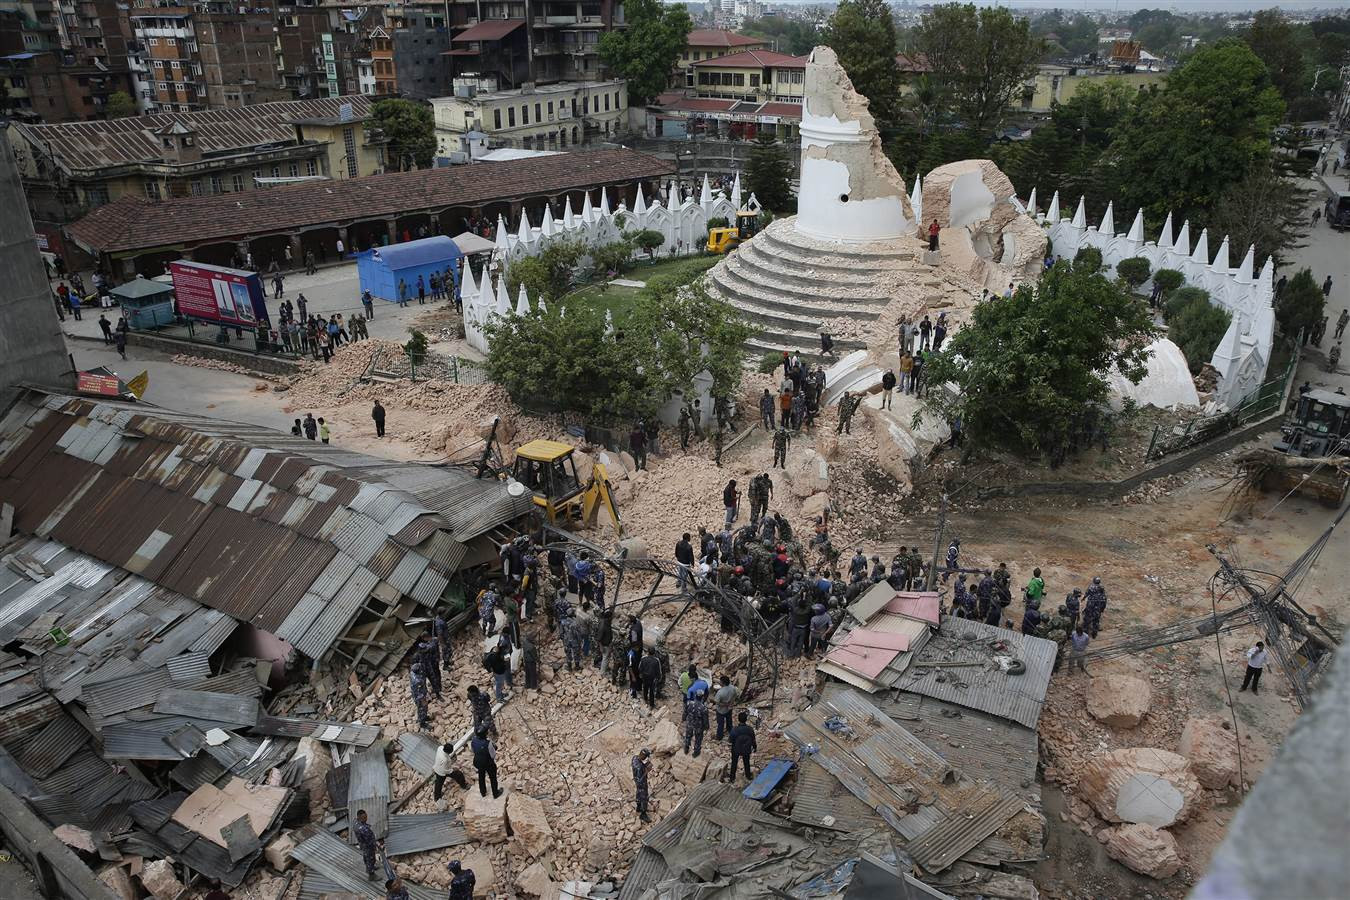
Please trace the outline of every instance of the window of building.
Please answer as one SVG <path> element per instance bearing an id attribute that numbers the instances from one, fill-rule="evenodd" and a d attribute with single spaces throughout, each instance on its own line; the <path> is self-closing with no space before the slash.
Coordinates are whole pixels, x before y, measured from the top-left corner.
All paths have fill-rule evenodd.
<path id="1" fill-rule="evenodd" d="M 175 38 L 171 37 L 166 37 L 165 42 L 166 46 L 176 46 L 177 42 Z"/>
<path id="2" fill-rule="evenodd" d="M 154 37 L 149 37 L 147 40 L 147 46 L 158 46 L 158 38 Z"/>
<path id="3" fill-rule="evenodd" d="M 153 60 L 153 66 L 158 72 L 163 70 L 163 60 Z"/>
<path id="4" fill-rule="evenodd" d="M 181 69 L 180 62 L 176 60 L 170 61 L 170 68 L 175 71 L 179 71 Z"/>
<path id="5" fill-rule="evenodd" d="M 109 194 L 106 186 L 85 187 L 85 197 L 87 205 L 91 207 L 95 207 L 107 204 L 109 201 Z"/>
<path id="6" fill-rule="evenodd" d="M 299 167 L 297 163 L 290 163 L 289 166 L 289 177 L 299 177 Z"/>
<path id="7" fill-rule="evenodd" d="M 191 194 L 194 196 L 201 196 L 204 190 L 202 181 L 199 179 L 193 179 L 190 184 Z"/>
<path id="8" fill-rule="evenodd" d="M 306 174 L 311 177 L 317 176 L 317 164 L 314 159 L 306 160 Z"/>
<path id="9" fill-rule="evenodd" d="M 494 109 L 493 113 L 494 123 L 494 130 L 498 130 L 502 128 L 501 113 L 501 109 Z"/>
<path id="10" fill-rule="evenodd" d="M 621 96 L 619 91 L 614 91 L 614 106 L 616 110 L 621 109 Z"/>
<path id="11" fill-rule="evenodd" d="M 542 108 L 540 103 L 536 103 L 534 109 L 535 119 L 536 123 L 544 121 L 541 114 Z"/>
<path id="12" fill-rule="evenodd" d="M 687 50 L 682 53 L 682 61 L 689 61 L 690 55 Z"/>
<path id="13" fill-rule="evenodd" d="M 276 178 L 281 178 L 281 170 L 279 166 L 273 166 L 271 170 L 271 177 Z"/>
<path id="14" fill-rule="evenodd" d="M 167 82 L 162 81 L 157 83 L 158 90 L 163 91 L 168 91 L 168 86 Z"/>
<path id="15" fill-rule="evenodd" d="M 357 152 L 355 142 L 354 128 L 349 127 L 344 129 L 344 147 L 346 155 L 348 173 L 348 177 L 352 178 L 357 177 L 358 169 Z"/>
<path id="16" fill-rule="evenodd" d="M 522 121 L 522 125 L 526 125 L 530 124 L 529 113 L 530 113 L 528 104 L 523 104 L 521 108 Z"/>
<path id="17" fill-rule="evenodd" d="M 255 185 L 258 178 L 262 178 L 262 170 L 253 170 L 252 175 Z"/>
<path id="18" fill-rule="evenodd" d="M 554 115 L 554 105 L 553 101 L 548 101 L 547 108 L 548 115 L 549 121 L 553 121 Z"/>
<path id="19" fill-rule="evenodd" d="M 609 94 L 604 94 L 604 108 L 606 112 L 610 111 L 610 99 L 611 99 Z"/>
<path id="20" fill-rule="evenodd" d="M 749 87 L 756 88 L 760 86 L 760 81 L 761 75 L 753 73 L 749 75 Z"/>
<path id="21" fill-rule="evenodd" d="M 201 64 L 194 62 L 191 66 L 193 74 L 197 76 L 202 76 L 203 72 Z"/>
<path id="22" fill-rule="evenodd" d="M 745 77 L 744 73 L 738 73 L 740 72 L 734 74 L 734 78 L 733 82 L 734 86 L 741 87 L 745 87 Z"/>
<path id="23" fill-rule="evenodd" d="M 164 148 L 169 149 L 173 149 L 173 143 L 172 139 L 168 137 L 163 137 L 162 142 Z"/>
<path id="24" fill-rule="evenodd" d="M 508 117 L 508 126 L 513 128 L 516 124 L 515 108 L 511 107 L 507 109 Z"/>
<path id="25" fill-rule="evenodd" d="M 219 194 L 223 192 L 223 179 L 219 176 L 211 176 L 210 180 L 211 194 Z"/>
<path id="26" fill-rule="evenodd" d="M 589 99 L 590 101 L 589 95 L 584 97 L 583 96 L 582 111 L 582 115 L 589 115 L 590 111 L 589 106 L 590 106 Z"/>
<path id="27" fill-rule="evenodd" d="M 144 189 L 147 199 L 153 200 L 157 200 L 161 199 L 160 188 L 159 182 L 153 179 L 149 179 L 144 182 Z"/>
<path id="28" fill-rule="evenodd" d="M 234 174 L 231 179 L 232 189 L 235 192 L 242 192 L 244 189 L 244 179 L 242 175 L 238 174 Z"/>

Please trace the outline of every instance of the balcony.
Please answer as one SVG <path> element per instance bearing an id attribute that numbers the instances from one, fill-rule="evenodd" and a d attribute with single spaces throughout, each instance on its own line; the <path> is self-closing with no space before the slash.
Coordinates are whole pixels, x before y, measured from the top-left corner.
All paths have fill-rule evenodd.
<path id="1" fill-rule="evenodd" d="M 533 23 L 535 27 L 539 27 L 569 25 L 577 24 L 579 18 L 575 14 L 571 15 L 534 16 Z"/>
<path id="2" fill-rule="evenodd" d="M 561 46 L 552 42 L 547 44 L 536 44 L 533 49 L 533 55 L 537 57 L 557 54 L 562 52 Z"/>

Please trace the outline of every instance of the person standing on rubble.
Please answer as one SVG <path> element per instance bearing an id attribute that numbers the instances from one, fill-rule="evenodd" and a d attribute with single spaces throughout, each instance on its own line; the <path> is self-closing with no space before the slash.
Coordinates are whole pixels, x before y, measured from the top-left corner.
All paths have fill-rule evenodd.
<path id="1" fill-rule="evenodd" d="M 495 630 L 495 608 L 497 600 L 498 584 L 494 581 L 489 584 L 488 588 L 479 595 L 478 602 L 480 626 L 485 636 L 491 636 Z"/>
<path id="2" fill-rule="evenodd" d="M 560 623 L 567 664 L 569 671 L 579 671 L 582 667 L 582 630 L 569 604 L 565 614 L 560 614 Z"/>
<path id="3" fill-rule="evenodd" d="M 757 749 L 755 732 L 748 722 L 749 715 L 745 710 L 737 715 L 737 726 L 729 729 L 728 736 L 732 757 L 730 770 L 731 782 L 735 782 L 737 763 L 743 761 L 745 776 L 748 781 L 754 780 L 750 765 L 750 754 Z"/>
<path id="4" fill-rule="evenodd" d="M 720 686 L 714 696 L 715 711 L 717 724 L 716 740 L 722 740 L 724 733 L 732 731 L 732 714 L 740 692 L 731 682 L 729 676 L 723 674 L 720 679 Z"/>
<path id="5" fill-rule="evenodd" d="M 410 670 L 410 687 L 411 695 L 416 707 L 419 728 L 426 729 L 431 722 L 428 708 L 428 687 L 427 678 L 423 670 L 423 666 L 420 660 L 413 663 Z"/>
<path id="6" fill-rule="evenodd" d="M 632 772 L 635 788 L 637 811 L 642 822 L 651 822 L 648 813 L 648 776 L 651 766 L 651 750 L 644 748 L 632 760 Z"/>
<path id="7" fill-rule="evenodd" d="M 725 509 L 725 526 L 729 528 L 734 522 L 737 517 L 740 493 L 738 489 L 736 479 L 728 480 L 723 492 L 723 502 Z"/>
<path id="8" fill-rule="evenodd" d="M 1246 691 L 1249 686 L 1253 694 L 1259 694 L 1259 683 L 1268 655 L 1263 642 L 1259 641 L 1245 652 L 1247 663 L 1243 682 L 1239 692 Z"/>
<path id="9" fill-rule="evenodd" d="M 430 627 L 415 644 L 416 659 L 420 662 L 429 687 L 437 700 L 441 700 L 441 691 L 442 685 L 438 654 L 438 643 Z"/>
<path id="10" fill-rule="evenodd" d="M 662 671 L 661 662 L 654 647 L 641 660 L 638 665 L 638 670 L 642 688 L 642 697 L 650 709 L 654 709 L 656 702 Z"/>
<path id="11" fill-rule="evenodd" d="M 490 734 L 496 734 L 495 721 L 491 706 L 491 702 L 487 694 L 479 689 L 476 685 L 470 685 L 467 690 L 467 697 L 470 704 L 474 731 L 484 731 Z"/>
<path id="12" fill-rule="evenodd" d="M 1081 589 L 1074 588 L 1066 597 L 1064 605 L 1065 613 L 1069 619 L 1069 629 L 1071 633 L 1076 627 L 1080 618 L 1082 593 Z"/>
<path id="13" fill-rule="evenodd" d="M 1024 602 L 1029 605 L 1034 602 L 1039 605 L 1045 594 L 1045 583 L 1041 575 L 1041 570 L 1038 568 L 1034 568 L 1032 577 L 1024 590 Z"/>
<path id="14" fill-rule="evenodd" d="M 1084 613 L 1083 617 L 1085 629 L 1094 639 L 1097 635 L 1101 625 L 1101 617 L 1107 605 L 1106 592 L 1102 586 L 1100 577 L 1094 577 L 1085 595 L 1084 601 Z"/>
<path id="15" fill-rule="evenodd" d="M 354 828 L 354 835 L 364 863 L 368 880 L 376 880 L 377 848 L 379 844 L 373 831 L 368 823 L 368 815 L 366 810 L 362 809 L 357 811 L 357 823 Z"/>
<path id="16" fill-rule="evenodd" d="M 538 678 L 538 652 L 533 642 L 525 638 L 522 647 L 522 668 L 524 672 L 525 684 L 526 689 L 538 689 L 539 685 Z"/>
<path id="17" fill-rule="evenodd" d="M 435 613 L 432 622 L 432 633 L 439 648 L 441 666 L 445 672 L 450 672 L 452 665 L 452 640 L 445 614 L 445 608 L 438 608 Z"/>
<path id="18" fill-rule="evenodd" d="M 790 435 L 788 431 L 785 427 L 781 427 L 773 434 L 773 463 L 771 467 L 780 467 L 786 470 L 786 454 L 790 441 Z"/>
<path id="19" fill-rule="evenodd" d="M 487 786 L 490 781 L 493 799 L 500 797 L 502 792 L 499 788 L 495 745 L 489 738 L 486 730 L 479 728 L 470 742 L 470 748 L 473 755 L 473 763 L 477 772 L 480 796 L 487 797 Z"/>
<path id="20" fill-rule="evenodd" d="M 1075 666 L 1086 675 L 1086 671 L 1083 659 L 1091 639 L 1080 623 L 1074 627 L 1069 637 L 1069 671 L 1071 675 Z"/>
<path id="21" fill-rule="evenodd" d="M 473 869 L 463 869 L 460 860 L 453 860 L 446 865 L 451 874 L 451 880 L 447 900 L 473 900 L 474 892 L 476 885 L 476 877 Z"/>
<path id="22" fill-rule="evenodd" d="M 685 729 L 683 752 L 688 756 L 692 742 L 693 748 L 692 756 L 696 758 L 700 755 L 703 738 L 708 726 L 708 718 L 705 700 L 706 696 L 706 690 L 698 690 L 689 700 L 684 709 L 683 718 Z M 700 679 L 696 684 L 707 684 Z"/>

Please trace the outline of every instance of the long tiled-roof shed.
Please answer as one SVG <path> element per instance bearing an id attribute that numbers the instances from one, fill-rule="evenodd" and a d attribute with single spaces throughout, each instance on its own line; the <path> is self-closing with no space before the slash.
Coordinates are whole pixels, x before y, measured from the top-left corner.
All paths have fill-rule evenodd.
<path id="1" fill-rule="evenodd" d="M 586 193 L 598 204 L 602 188 L 614 204 L 634 201 L 639 184 L 650 197 L 660 179 L 674 173 L 674 164 L 622 147 L 369 176 L 338 181 L 315 181 L 248 192 L 154 201 L 125 195 L 67 227 L 67 235 L 81 247 L 125 273 L 158 274 L 164 261 L 180 258 L 227 265 L 237 252 L 250 252 L 260 264 L 283 255 L 288 245 L 295 260 L 312 251 L 319 260 L 334 258 L 338 240 L 350 252 L 428 229 L 432 233 L 459 234 L 475 221 L 495 223 L 499 214 L 514 222 L 523 211 L 538 222 L 547 203 L 561 211 L 565 198 L 579 209 Z"/>

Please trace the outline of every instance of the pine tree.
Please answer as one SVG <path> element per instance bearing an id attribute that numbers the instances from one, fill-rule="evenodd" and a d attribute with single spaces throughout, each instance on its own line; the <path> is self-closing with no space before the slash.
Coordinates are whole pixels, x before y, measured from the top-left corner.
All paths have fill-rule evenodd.
<path id="1" fill-rule="evenodd" d="M 762 133 L 750 154 L 746 170 L 746 186 L 764 208 L 779 214 L 790 212 L 794 204 L 789 179 L 791 168 L 786 149 L 770 135 Z"/>

